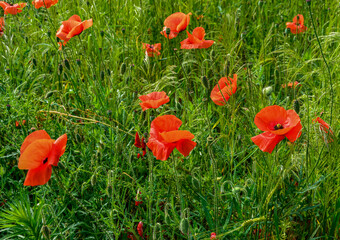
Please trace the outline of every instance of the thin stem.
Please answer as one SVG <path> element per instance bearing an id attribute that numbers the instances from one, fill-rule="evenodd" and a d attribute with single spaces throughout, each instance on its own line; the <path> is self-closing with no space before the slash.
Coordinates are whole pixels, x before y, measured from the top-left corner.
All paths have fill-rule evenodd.
<path id="1" fill-rule="evenodd" d="M 316 35 L 317 40 L 321 53 L 322 56 L 324 61 L 329 75 L 330 87 L 331 96 L 330 113 L 330 125 L 332 124 L 332 120 L 333 106 L 334 93 L 332 79 L 330 69 L 326 60 L 324 56 L 324 54 L 321 45 L 320 41 L 317 34 L 316 29 L 314 22 L 314 20 L 312 14 L 311 7 L 311 3 L 309 2 L 307 3 L 309 10 L 309 11 L 312 21 L 312 23 L 315 35 Z"/>

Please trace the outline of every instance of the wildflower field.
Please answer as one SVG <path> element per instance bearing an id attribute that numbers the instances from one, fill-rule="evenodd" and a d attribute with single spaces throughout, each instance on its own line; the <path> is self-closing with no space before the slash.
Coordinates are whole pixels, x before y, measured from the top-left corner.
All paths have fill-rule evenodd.
<path id="1" fill-rule="evenodd" d="M 192 0 L 185 1 L 147 0 L 33 0 L 0 1 L 0 239 L 213 239 L 217 240 L 256 239 L 298 240 L 303 239 L 340 239 L 339 89 L 340 69 L 340 5 L 338 0 L 232 0 L 212 1 Z"/>

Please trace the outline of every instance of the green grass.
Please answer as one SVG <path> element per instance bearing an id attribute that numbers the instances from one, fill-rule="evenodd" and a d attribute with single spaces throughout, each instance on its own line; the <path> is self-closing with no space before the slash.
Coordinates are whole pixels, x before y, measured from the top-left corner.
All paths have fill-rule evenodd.
<path id="1" fill-rule="evenodd" d="M 136 229 L 138 222 L 143 221 L 144 231 L 150 239 L 210 239 L 211 232 L 216 232 L 219 239 L 339 239 L 340 199 L 339 136 L 340 6 L 335 0 L 312 0 L 311 8 L 316 30 L 329 70 L 326 66 L 315 34 L 306 1 L 252 1 L 248 0 L 216 1 L 167 1 L 161 0 L 119 1 L 61 1 L 49 9 L 42 8 L 37 10 L 29 3 L 19 15 L 7 15 L 4 35 L 0 40 L 0 239 L 127 239 L 128 232 L 140 239 Z M 17 168 L 21 143 L 33 129 L 45 129 L 54 140 L 66 132 L 68 136 L 67 148 L 47 185 L 35 187 L 23 187 L 26 171 Z M 167 161 L 158 161 L 149 150 L 145 159 L 137 159 L 138 150 L 133 144 L 136 131 L 148 136 L 151 120 L 163 114 L 173 114 L 183 121 L 182 128 L 194 134 L 197 145 L 188 157 L 183 157 L 176 149 Z M 293 145 L 284 140 L 278 144 L 272 154 L 262 152 L 249 138 L 261 133 L 254 123 L 254 117 L 264 107 L 276 104 L 291 110 L 296 99 L 299 103 L 299 114 L 303 127 L 301 136 Z M 169 41 L 160 34 L 165 17 L 177 11 L 192 14 L 188 30 L 201 26 L 206 30 L 205 39 L 216 41 L 210 49 L 180 50 L 180 42 L 188 37 L 185 31 Z M 82 20 L 93 18 L 93 26 L 69 41 L 63 50 L 59 52 L 55 35 L 60 24 L 74 14 L 79 15 Z M 210 92 L 220 78 L 238 73 L 238 89 L 225 106 L 217 106 L 210 99 Z M 166 91 L 171 101 L 157 109 L 141 110 L 138 96 L 155 91 Z M 284 29 L 296 14 L 304 14 L 307 33 L 294 35 Z M 311 121 L 322 113 L 323 120 L 330 123 L 334 133 L 333 142 L 325 143 L 317 124 Z M 160 57 L 145 59 L 142 42 L 163 44 Z M 302 84 L 296 90 L 281 88 L 282 84 L 298 81 Z M 135 207 L 135 198 L 139 190 L 143 203 Z M 20 128 L 15 128 L 15 121 L 27 120 L 27 124 Z M 203 76 L 207 76 L 208 88 L 202 83 Z"/>

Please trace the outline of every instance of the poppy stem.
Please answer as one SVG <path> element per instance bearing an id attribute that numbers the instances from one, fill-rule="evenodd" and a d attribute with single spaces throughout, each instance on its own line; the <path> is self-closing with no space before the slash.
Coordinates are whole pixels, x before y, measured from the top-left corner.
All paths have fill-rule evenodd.
<path id="1" fill-rule="evenodd" d="M 149 226 L 152 227 L 153 224 L 152 219 L 152 208 L 153 190 L 153 160 L 151 154 L 148 154 L 149 166 L 149 191 L 148 208 Z M 152 229 L 151 228 L 150 230 L 150 235 L 152 231 Z"/>
<path id="2" fill-rule="evenodd" d="M 330 125 L 332 124 L 332 120 L 333 106 L 334 92 L 333 87 L 332 78 L 329 66 L 325 58 L 320 41 L 318 36 L 314 22 L 314 21 L 311 9 L 311 5 L 312 4 L 308 3 L 308 7 L 311 18 L 314 31 L 316 37 L 320 50 L 322 57 L 327 69 L 329 75 L 330 89 L 331 96 L 330 105 Z"/>
<path id="3" fill-rule="evenodd" d="M 211 159 L 211 161 L 213 169 L 213 175 L 214 181 L 213 179 L 214 185 L 214 205 L 215 229 L 216 234 L 218 234 L 218 227 L 217 229 L 218 223 L 218 193 L 217 176 L 217 162 L 213 156 L 211 149 L 211 145 L 208 145 L 208 152 Z"/>

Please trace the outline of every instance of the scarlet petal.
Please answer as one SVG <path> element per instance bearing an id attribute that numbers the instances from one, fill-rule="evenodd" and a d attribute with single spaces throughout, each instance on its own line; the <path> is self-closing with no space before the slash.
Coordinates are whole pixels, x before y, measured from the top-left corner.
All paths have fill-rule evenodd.
<path id="1" fill-rule="evenodd" d="M 39 167 L 45 159 L 49 156 L 54 140 L 50 139 L 39 139 L 30 144 L 21 155 L 19 159 L 18 168 L 21 169 L 33 169 Z"/>
<path id="2" fill-rule="evenodd" d="M 197 144 L 197 143 L 187 139 L 183 139 L 183 140 L 178 141 L 176 145 L 177 150 L 184 156 L 188 156 L 193 149 Z"/>
<path id="3" fill-rule="evenodd" d="M 182 123 L 182 121 L 175 116 L 173 115 L 162 115 L 164 116 L 160 116 L 153 120 L 151 124 L 151 128 L 153 128 L 157 129 L 157 131 L 161 132 L 165 131 L 169 131 L 178 130 Z"/>
<path id="4" fill-rule="evenodd" d="M 179 12 L 175 12 L 177 13 L 172 14 L 168 17 L 165 19 L 164 24 L 165 27 L 169 28 L 174 31 L 177 31 L 177 26 L 181 23 L 183 19 L 186 19 L 186 14 Z"/>
<path id="5" fill-rule="evenodd" d="M 287 119 L 287 111 L 282 107 L 276 105 L 272 105 L 262 109 L 255 117 L 254 123 L 260 130 L 265 131 L 269 131 L 274 130 L 274 126 L 279 123 L 282 125 Z"/>
<path id="6" fill-rule="evenodd" d="M 194 136 L 193 134 L 186 130 L 176 130 L 172 131 L 164 132 L 160 133 L 160 135 L 163 139 L 166 142 L 170 143 L 179 141 L 183 139 L 186 139 L 190 140 L 194 138 Z"/>
<path id="7" fill-rule="evenodd" d="M 202 40 L 203 40 L 205 35 L 205 31 L 204 28 L 200 27 L 198 27 L 194 29 L 192 33 L 192 35 L 196 37 L 197 39 Z"/>
<path id="8" fill-rule="evenodd" d="M 186 29 L 187 25 L 188 26 L 190 22 L 190 15 L 192 15 L 191 11 L 190 13 L 187 14 L 178 25 L 176 28 L 176 31 L 179 32 L 180 32 Z"/>
<path id="9" fill-rule="evenodd" d="M 140 96 L 139 99 L 143 102 L 139 104 L 141 106 L 143 111 L 150 108 L 157 108 L 162 105 L 170 101 L 169 97 L 168 97 L 164 91 L 160 92 L 153 92 L 149 94 Z"/>
<path id="10" fill-rule="evenodd" d="M 135 143 L 134 144 L 137 148 L 141 148 L 142 146 L 142 145 L 138 132 L 136 132 L 135 139 Z"/>
<path id="11" fill-rule="evenodd" d="M 60 158 L 64 153 L 66 148 L 67 139 L 67 135 L 65 134 L 61 136 L 53 143 L 52 149 L 48 157 L 48 164 L 55 166 L 57 166 Z"/>
<path id="12" fill-rule="evenodd" d="M 271 153 L 277 144 L 284 139 L 284 136 L 282 135 L 276 135 L 272 133 L 268 132 L 265 132 L 261 134 L 251 138 L 251 139 L 262 151 Z"/>
<path id="13" fill-rule="evenodd" d="M 204 40 L 202 44 L 201 44 L 199 48 L 201 49 L 208 48 L 214 44 L 214 41 L 212 40 Z"/>
<path id="14" fill-rule="evenodd" d="M 295 142 L 301 135 L 302 126 L 300 122 L 286 134 L 285 135 L 288 139 L 291 142 Z"/>
<path id="15" fill-rule="evenodd" d="M 20 151 L 21 155 L 27 147 L 33 142 L 40 139 L 50 139 L 50 137 L 46 131 L 44 130 L 39 130 L 34 132 L 33 132 L 26 137 L 21 147 Z"/>
<path id="16" fill-rule="evenodd" d="M 52 172 L 52 166 L 47 164 L 44 164 L 39 167 L 34 169 L 30 169 L 27 174 L 24 184 L 26 186 L 32 186 L 43 185 L 47 183 L 51 176 Z"/>
<path id="17" fill-rule="evenodd" d="M 147 145 L 151 150 L 156 159 L 164 161 L 168 159 L 172 151 L 173 151 L 176 146 L 176 144 L 172 143 L 165 143 L 158 140 L 150 137 L 148 142 Z"/>

